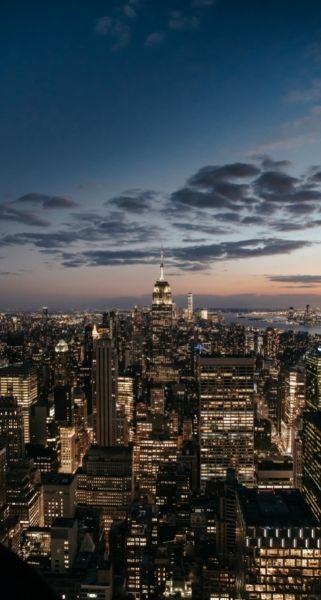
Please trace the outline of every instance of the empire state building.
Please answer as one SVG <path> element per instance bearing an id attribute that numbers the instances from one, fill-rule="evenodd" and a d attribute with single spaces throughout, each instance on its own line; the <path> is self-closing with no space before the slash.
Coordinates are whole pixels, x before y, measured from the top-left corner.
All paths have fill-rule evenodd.
<path id="1" fill-rule="evenodd" d="M 169 284 L 164 277 L 164 271 L 163 252 L 161 256 L 160 275 L 159 279 L 155 282 L 152 300 L 152 348 L 151 375 L 154 380 L 163 381 L 173 380 L 174 376 L 173 365 L 173 305 L 171 289 Z"/>

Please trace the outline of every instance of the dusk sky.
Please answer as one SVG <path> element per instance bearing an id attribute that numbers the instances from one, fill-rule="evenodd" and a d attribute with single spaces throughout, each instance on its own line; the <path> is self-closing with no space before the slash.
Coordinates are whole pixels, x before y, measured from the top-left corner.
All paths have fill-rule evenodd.
<path id="1" fill-rule="evenodd" d="M 222 306 L 302 306 L 307 302 L 321 306 L 321 0 L 129 0 L 125 1 L 101 0 L 7 0 L 1 3 L 0 36 L 1 93 L 0 98 L 0 174 L 0 310 L 36 307 L 92 307 L 148 303 L 158 272 L 160 248 L 164 246 L 167 277 L 175 299 L 192 291 L 202 304 Z"/>

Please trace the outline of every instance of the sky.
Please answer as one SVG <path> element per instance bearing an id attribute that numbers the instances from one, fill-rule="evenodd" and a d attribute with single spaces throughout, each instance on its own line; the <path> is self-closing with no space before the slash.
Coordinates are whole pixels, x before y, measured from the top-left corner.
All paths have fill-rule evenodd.
<path id="1" fill-rule="evenodd" d="M 321 231 L 321 5 L 319 0 L 183 0 L 29 0 L 5 0 L 0 7 L 0 310 L 42 307 L 95 308 L 149 303 L 154 283 L 159 274 L 159 257 L 162 246 L 165 253 L 165 271 L 175 297 L 181 304 L 190 290 L 203 305 L 265 307 L 321 305 L 320 235 Z"/>

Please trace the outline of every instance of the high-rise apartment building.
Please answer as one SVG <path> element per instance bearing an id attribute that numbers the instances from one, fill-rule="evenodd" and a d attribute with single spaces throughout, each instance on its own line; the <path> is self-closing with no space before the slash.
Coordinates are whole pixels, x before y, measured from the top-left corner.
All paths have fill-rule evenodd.
<path id="1" fill-rule="evenodd" d="M 17 399 L 18 406 L 22 407 L 24 443 L 30 443 L 30 415 L 31 407 L 36 400 L 38 395 L 37 376 L 37 372 L 35 368 L 27 365 L 5 367 L 0 369 L 0 396 L 10 396 Z"/>
<path id="2" fill-rule="evenodd" d="M 239 482 L 252 486 L 254 482 L 254 359 L 244 357 L 216 357 L 200 356 L 198 364 L 199 406 L 200 473 L 201 483 L 203 489 L 209 479 L 224 480 L 228 468 L 235 468 Z"/>

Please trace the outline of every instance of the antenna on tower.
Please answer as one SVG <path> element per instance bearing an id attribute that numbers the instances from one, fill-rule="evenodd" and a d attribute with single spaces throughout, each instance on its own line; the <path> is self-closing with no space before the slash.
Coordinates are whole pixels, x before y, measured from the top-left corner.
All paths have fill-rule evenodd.
<path id="1" fill-rule="evenodd" d="M 160 273 L 160 281 L 164 281 L 164 256 L 163 245 L 161 248 L 161 256 Z"/>

